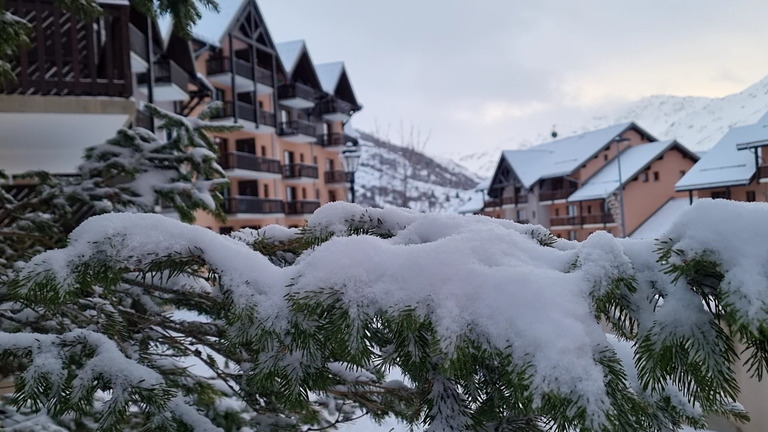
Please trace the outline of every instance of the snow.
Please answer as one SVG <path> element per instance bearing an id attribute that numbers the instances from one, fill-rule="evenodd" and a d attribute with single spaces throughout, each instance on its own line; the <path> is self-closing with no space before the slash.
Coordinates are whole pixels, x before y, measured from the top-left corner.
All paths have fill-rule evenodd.
<path id="1" fill-rule="evenodd" d="M 469 214 L 481 211 L 485 205 L 485 195 L 484 191 L 480 190 L 481 191 L 472 191 L 474 192 L 466 202 L 456 210 L 460 214 Z"/>
<path id="2" fill-rule="evenodd" d="M 606 198 L 619 188 L 618 167 L 619 161 L 621 165 L 622 177 L 621 182 L 622 186 L 635 177 L 641 171 L 649 166 L 656 159 L 674 146 L 682 147 L 675 141 L 659 141 L 632 146 L 622 151 L 618 158 L 614 158 L 591 177 L 575 192 L 566 199 L 571 202 Z"/>
<path id="3" fill-rule="evenodd" d="M 676 183 L 675 190 L 682 191 L 720 187 L 744 185 L 749 183 L 756 170 L 754 155 L 751 151 L 739 151 L 736 146 L 741 143 L 754 138 L 756 132 L 762 132 L 763 128 L 761 125 L 751 125 L 731 129 Z"/>
<path id="4" fill-rule="evenodd" d="M 669 200 L 632 233 L 628 237 L 636 239 L 662 239 L 666 237 L 666 233 L 672 225 L 674 221 L 678 219 L 683 211 L 689 208 L 691 204 L 689 198 L 673 198 Z"/>
<path id="5" fill-rule="evenodd" d="M 305 44 L 304 40 L 294 40 L 296 41 L 281 42 L 276 44 L 276 50 L 284 68 L 290 77 L 291 77 L 302 53 L 305 49 Z"/>
<path id="6" fill-rule="evenodd" d="M 653 240 L 617 239 L 604 232 L 595 233 L 582 243 L 558 240 L 552 247 L 543 247 L 536 241 L 537 227 L 478 216 L 422 214 L 400 209 L 373 209 L 341 202 L 326 204 L 311 216 L 305 229 L 313 236 L 336 236 L 301 255 L 293 266 L 279 268 L 237 240 L 156 215 L 111 214 L 90 218 L 72 233 L 68 247 L 36 256 L 24 270 L 26 278 L 55 277 L 66 290 L 76 288 L 73 272 L 77 263 L 95 260 L 138 269 L 162 255 L 199 256 L 221 281 L 211 294 L 230 296 L 238 308 L 259 310 L 254 325 L 268 325 L 280 331 L 292 321 L 286 295 L 307 295 L 331 288 L 344 309 L 369 316 L 411 310 L 434 325 L 439 353 L 449 360 L 463 335 L 509 354 L 516 364 L 530 364 L 530 388 L 537 405 L 546 395 L 561 394 L 581 402 L 589 426 L 600 430 L 611 410 L 599 357 L 614 341 L 608 338 L 595 318 L 591 299 L 606 294 L 617 278 L 632 277 L 637 281 L 637 293 L 631 295 L 632 311 L 641 337 L 652 329 L 669 335 L 701 339 L 703 345 L 711 337 L 713 317 L 701 304 L 701 297 L 661 269 Z M 676 252 L 672 263 L 698 258 L 718 261 L 725 276 L 723 287 L 733 305 L 747 314 L 750 325 L 768 320 L 768 274 L 763 263 L 768 262 L 768 225 L 768 204 L 699 200 L 682 213 L 666 234 Z M 265 353 L 264 361 L 278 363 L 294 372 L 307 362 L 300 352 Z M 329 365 L 338 375 L 357 382 L 371 379 L 370 375 L 341 363 Z M 680 401 L 677 407 L 696 414 L 697 408 Z M 0 339 L 0 346 L 24 346 L 17 341 Z M 290 232 L 275 230 L 274 235 L 290 238 Z M 631 386 L 635 383 L 630 366 L 626 366 Z M 661 293 L 664 297 L 663 305 L 652 300 Z M 349 234 L 376 231 L 380 236 Z M 466 421 L 448 416 L 439 421 Z M 678 397 L 670 387 L 666 396 Z"/>
<path id="7" fill-rule="evenodd" d="M 631 128 L 638 128 L 634 123 L 623 123 L 609 127 L 545 143 L 523 150 L 509 150 L 502 152 L 502 156 L 510 165 L 525 187 L 529 190 L 538 180 L 566 175 L 570 174 L 610 143 L 613 138 L 620 135 Z"/>
<path id="8" fill-rule="evenodd" d="M 213 46 L 219 47 L 224 37 L 241 9 L 254 0 L 227 0 L 218 2 L 219 8 L 219 12 L 205 9 L 201 10 L 202 16 L 198 21 L 191 29 L 191 34 L 196 38 Z"/>
<path id="9" fill-rule="evenodd" d="M 344 62 L 332 62 L 330 63 L 316 64 L 315 69 L 323 90 L 327 93 L 332 95 L 335 94 L 337 86 L 344 70 Z"/>

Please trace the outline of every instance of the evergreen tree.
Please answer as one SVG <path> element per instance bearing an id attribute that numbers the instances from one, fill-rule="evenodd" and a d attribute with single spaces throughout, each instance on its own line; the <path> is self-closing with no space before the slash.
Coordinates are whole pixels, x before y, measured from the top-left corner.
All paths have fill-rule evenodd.
<path id="1" fill-rule="evenodd" d="M 31 307 L 48 326 L 0 333 L 0 347 L 7 364 L 17 364 L 16 405 L 45 411 L 63 425 L 108 430 L 318 430 L 367 414 L 377 417 L 390 413 L 408 422 L 420 422 L 433 431 L 672 431 L 684 424 L 703 427 L 709 414 L 745 421 L 748 416 L 735 402 L 739 390 L 732 367 L 737 344 L 753 348 L 745 357 L 758 377 L 765 371 L 768 354 L 764 325 L 768 312 L 751 301 L 763 295 L 768 277 L 756 263 L 768 258 L 758 247 L 768 240 L 768 231 L 759 228 L 768 214 L 768 207 L 704 201 L 693 206 L 662 243 L 622 240 L 600 232 L 581 243 L 558 240 L 542 228 L 479 217 L 416 214 L 394 209 L 364 209 L 352 204 L 332 203 L 319 209 L 303 230 L 268 228 L 227 237 L 157 215 L 121 214 L 94 216 L 75 230 L 67 247 L 36 256 L 11 283 L 13 299 Z M 388 381 L 386 376 L 395 367 L 407 380 Z M 617 338 L 606 338 L 600 323 L 608 325 Z M 745 223 L 737 227 L 724 223 L 737 217 Z"/>

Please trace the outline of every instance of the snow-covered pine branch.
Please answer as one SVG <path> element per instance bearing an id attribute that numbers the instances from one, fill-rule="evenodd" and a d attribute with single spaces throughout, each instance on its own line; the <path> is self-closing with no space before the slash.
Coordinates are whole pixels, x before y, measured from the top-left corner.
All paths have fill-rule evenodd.
<path id="1" fill-rule="evenodd" d="M 222 427 L 326 425 L 364 411 L 380 416 L 392 411 L 402 419 L 421 420 L 432 430 L 511 428 L 515 430 L 670 430 L 685 424 L 704 426 L 707 413 L 744 420 L 746 415 L 736 402 L 738 390 L 731 365 L 735 345 L 761 345 L 763 313 L 754 303 L 768 284 L 760 265 L 768 256 L 754 245 L 768 241 L 768 230 L 760 227 L 768 212 L 767 205 L 701 201 L 688 210 L 663 243 L 616 239 L 606 234 L 594 235 L 584 242 L 553 241 L 544 228 L 475 216 L 422 215 L 394 209 L 364 209 L 353 204 L 333 203 L 320 208 L 303 231 L 264 230 L 226 237 L 156 215 L 116 214 L 93 217 L 73 232 L 69 246 L 37 256 L 14 283 L 14 296 L 48 315 L 68 311 L 69 332 L 88 329 L 113 340 L 126 360 L 154 370 L 162 379 L 160 386 L 182 401 L 188 415 L 196 412 Z M 290 249 L 299 255 L 292 265 L 263 255 L 286 250 L 264 245 L 302 241 Z M 53 392 L 33 392 L 19 385 L 20 396 L 34 402 L 57 405 Z M 390 386 L 383 378 L 391 368 L 400 368 L 410 385 Z M 239 423 L 225 423 L 221 408 L 236 401 Z M 61 385 L 72 385 L 78 367 L 69 363 Z M 750 359 L 762 370 L 766 354 L 757 349 Z M 606 336 L 600 322 L 633 342 Z M 119 389 L 105 385 L 111 397 L 123 398 Z M 188 424 L 196 422 L 178 413 L 174 419 Z M 23 348 L 0 344 L 7 354 Z M 724 222 L 736 218 L 745 222 L 736 227 Z M 154 407 L 146 400 L 135 409 Z M 733 336 L 722 329 L 737 326 Z M 697 260 L 710 262 L 704 271 Z"/>

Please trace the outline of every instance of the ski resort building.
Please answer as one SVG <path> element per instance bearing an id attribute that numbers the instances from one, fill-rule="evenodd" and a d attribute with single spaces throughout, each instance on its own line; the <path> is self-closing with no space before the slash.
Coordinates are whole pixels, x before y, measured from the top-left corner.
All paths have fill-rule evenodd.
<path id="1" fill-rule="evenodd" d="M 728 199 L 749 202 L 768 202 L 768 132 L 768 113 L 754 124 L 730 129 L 675 186 L 676 191 L 687 193 L 691 199 L 698 198 Z"/>
<path id="2" fill-rule="evenodd" d="M 574 240 L 584 240 L 592 232 L 604 230 L 618 236 L 629 236 L 659 209 L 672 199 L 683 197 L 683 193 L 674 191 L 674 184 L 697 162 L 698 156 L 676 141 L 659 141 L 634 123 L 625 123 L 557 140 L 522 150 L 504 151 L 491 180 L 484 205 L 480 213 L 496 217 L 543 225 L 557 236 Z"/>
<path id="3" fill-rule="evenodd" d="M 213 136 L 221 156 L 219 161 L 231 181 L 224 200 L 229 222 L 224 226 L 201 214 L 198 223 L 220 231 L 274 224 L 298 226 L 324 202 L 347 199 L 348 184 L 340 156 L 342 149 L 357 145 L 358 140 L 344 133 L 344 124 L 361 108 L 342 62 L 314 65 L 303 40 L 275 45 L 254 0 L 221 2 L 219 14 L 207 10 L 192 30 L 193 40 L 184 40 L 171 31 L 172 23 L 167 20 L 159 22 L 138 12 L 127 0 L 111 0 L 103 2 L 104 15 L 88 22 L 60 10 L 53 0 L 8 0 L 4 6 L 33 25 L 32 46 L 12 62 L 17 81 L 0 84 L 0 168 L 12 175 L 30 170 L 44 170 L 59 174 L 73 173 L 81 161 L 84 149 L 110 139 L 120 127 L 138 126 L 153 130 L 157 125 L 141 109 L 146 102 L 185 116 L 195 116 L 211 101 L 223 102 L 223 110 L 212 120 L 242 124 L 241 131 Z"/>

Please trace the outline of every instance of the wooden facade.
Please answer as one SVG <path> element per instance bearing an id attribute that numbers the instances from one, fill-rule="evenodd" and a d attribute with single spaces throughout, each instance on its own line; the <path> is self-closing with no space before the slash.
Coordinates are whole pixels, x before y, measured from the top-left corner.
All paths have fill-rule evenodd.
<path id="1" fill-rule="evenodd" d="M 53 0 L 6 0 L 5 5 L 10 12 L 24 19 L 32 25 L 31 48 L 22 52 L 12 64 L 17 80 L 0 84 L 0 92 L 5 94 L 75 96 L 106 96 L 126 98 L 132 96 L 129 37 L 129 5 L 102 4 L 103 15 L 91 21 L 79 19 L 72 14 L 62 11 Z"/>

